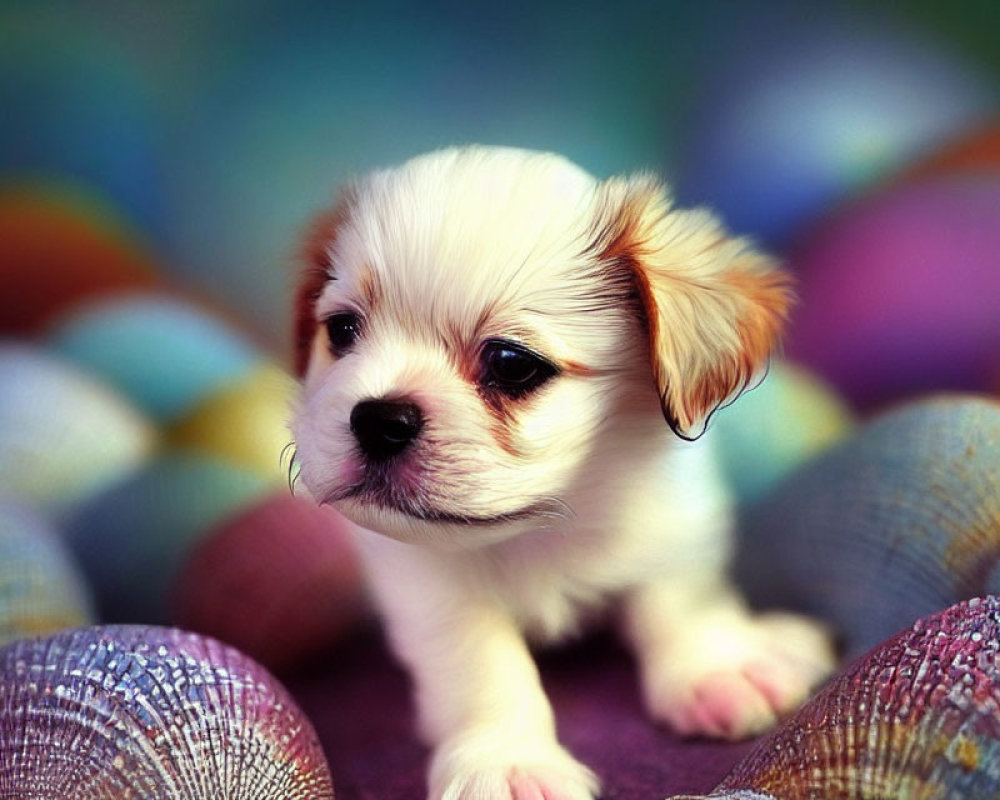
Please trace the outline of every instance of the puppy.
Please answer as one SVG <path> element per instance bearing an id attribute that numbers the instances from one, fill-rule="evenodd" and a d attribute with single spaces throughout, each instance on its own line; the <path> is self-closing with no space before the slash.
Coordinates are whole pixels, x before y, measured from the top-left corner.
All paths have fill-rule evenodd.
<path id="1" fill-rule="evenodd" d="M 298 296 L 298 367 L 304 383 L 292 425 L 303 484 L 318 503 L 332 504 L 358 525 L 357 540 L 392 646 L 414 680 L 421 732 L 433 748 L 428 787 L 431 798 L 591 798 L 599 792 L 598 778 L 562 747 L 527 642 L 562 640 L 599 613 L 614 613 L 635 650 L 647 712 L 682 734 L 739 737 L 760 732 L 797 704 L 833 667 L 832 651 L 820 626 L 793 616 L 753 616 L 725 576 L 731 548 L 729 501 L 713 460 L 710 436 L 697 437 L 711 411 L 744 389 L 766 362 L 791 302 L 790 279 L 744 240 L 729 238 L 710 213 L 673 209 L 664 187 L 648 175 L 599 181 L 557 155 L 501 148 L 470 147 L 433 152 L 359 181 L 316 224 L 306 246 L 307 265 Z"/>

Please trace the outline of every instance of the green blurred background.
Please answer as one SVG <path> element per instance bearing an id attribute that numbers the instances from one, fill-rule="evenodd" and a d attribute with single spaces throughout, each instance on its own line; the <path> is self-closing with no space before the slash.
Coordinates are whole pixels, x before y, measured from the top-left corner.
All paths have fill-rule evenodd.
<path id="1" fill-rule="evenodd" d="M 0 184 L 41 180 L 75 184 L 105 200 L 147 241 L 162 268 L 248 318 L 275 349 L 285 343 L 291 284 L 289 262 L 304 222 L 350 176 L 431 148 L 466 141 L 558 150 L 600 176 L 649 167 L 675 181 L 682 201 L 713 203 L 741 230 L 781 244 L 766 222 L 741 212 L 738 169 L 726 187 L 704 165 L 740 140 L 739 123 L 719 121 L 734 103 L 730 89 L 765 63 L 761 76 L 791 82 L 810 62 L 809 49 L 833 47 L 842 60 L 828 68 L 840 83 L 822 102 L 845 125 L 835 135 L 855 137 L 850 164 L 841 153 L 829 157 L 845 185 L 819 192 L 827 206 L 913 156 L 914 145 L 899 128 L 912 121 L 920 148 L 962 130 L 994 105 L 1000 70 L 1000 6 L 991 2 L 940 3 L 582 2 L 262 2 L 258 0 L 154 3 L 37 1 L 5 4 L 0 12 L 0 101 L 6 111 L 0 147 Z M 913 69 L 911 105 L 876 114 L 881 98 L 865 99 L 865 84 L 887 78 L 879 53 Z M 804 86 L 781 113 L 803 115 L 801 135 L 814 137 L 820 111 L 804 95 L 823 95 Z M 929 125 L 936 101 L 946 106 Z M 853 60 L 857 73 L 837 72 Z M 764 103 L 753 115 L 772 113 Z"/>

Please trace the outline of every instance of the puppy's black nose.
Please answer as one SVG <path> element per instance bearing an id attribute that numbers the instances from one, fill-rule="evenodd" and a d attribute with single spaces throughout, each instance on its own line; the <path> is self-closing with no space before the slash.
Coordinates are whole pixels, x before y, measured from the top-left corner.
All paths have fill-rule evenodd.
<path id="1" fill-rule="evenodd" d="M 401 452 L 417 437 L 424 425 L 424 419 L 419 407 L 411 402 L 370 400 L 358 403 L 351 412 L 350 426 L 364 453 L 371 459 L 380 460 L 387 459 Z"/>

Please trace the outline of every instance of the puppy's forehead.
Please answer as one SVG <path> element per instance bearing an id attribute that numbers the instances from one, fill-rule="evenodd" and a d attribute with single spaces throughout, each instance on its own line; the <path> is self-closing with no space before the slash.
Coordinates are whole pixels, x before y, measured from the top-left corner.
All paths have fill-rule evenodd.
<path id="1" fill-rule="evenodd" d="M 387 311 L 445 318 L 453 324 L 476 319 L 499 308 L 544 304 L 546 291 L 565 284 L 565 278 L 579 266 L 592 232 L 592 210 L 598 181 L 565 159 L 549 154 L 491 148 L 442 151 L 415 159 L 394 170 L 375 173 L 356 187 L 348 223 L 349 234 L 338 238 L 334 257 L 368 293 L 380 296 Z"/>

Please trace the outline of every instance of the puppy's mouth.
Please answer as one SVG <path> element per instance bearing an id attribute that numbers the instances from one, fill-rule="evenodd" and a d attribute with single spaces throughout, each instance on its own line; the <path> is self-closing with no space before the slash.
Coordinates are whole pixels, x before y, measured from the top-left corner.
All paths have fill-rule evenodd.
<path id="1" fill-rule="evenodd" d="M 556 498 L 542 498 L 513 510 L 495 514 L 483 515 L 451 512 L 436 508 L 421 497 L 419 491 L 408 492 L 387 469 L 369 466 L 359 482 L 334 490 L 324 498 L 323 503 L 333 505 L 349 500 L 354 500 L 376 508 L 393 511 L 413 519 L 433 523 L 446 523 L 469 526 L 490 526 L 530 519 L 562 519 L 572 516 L 572 512 L 564 502 Z"/>

